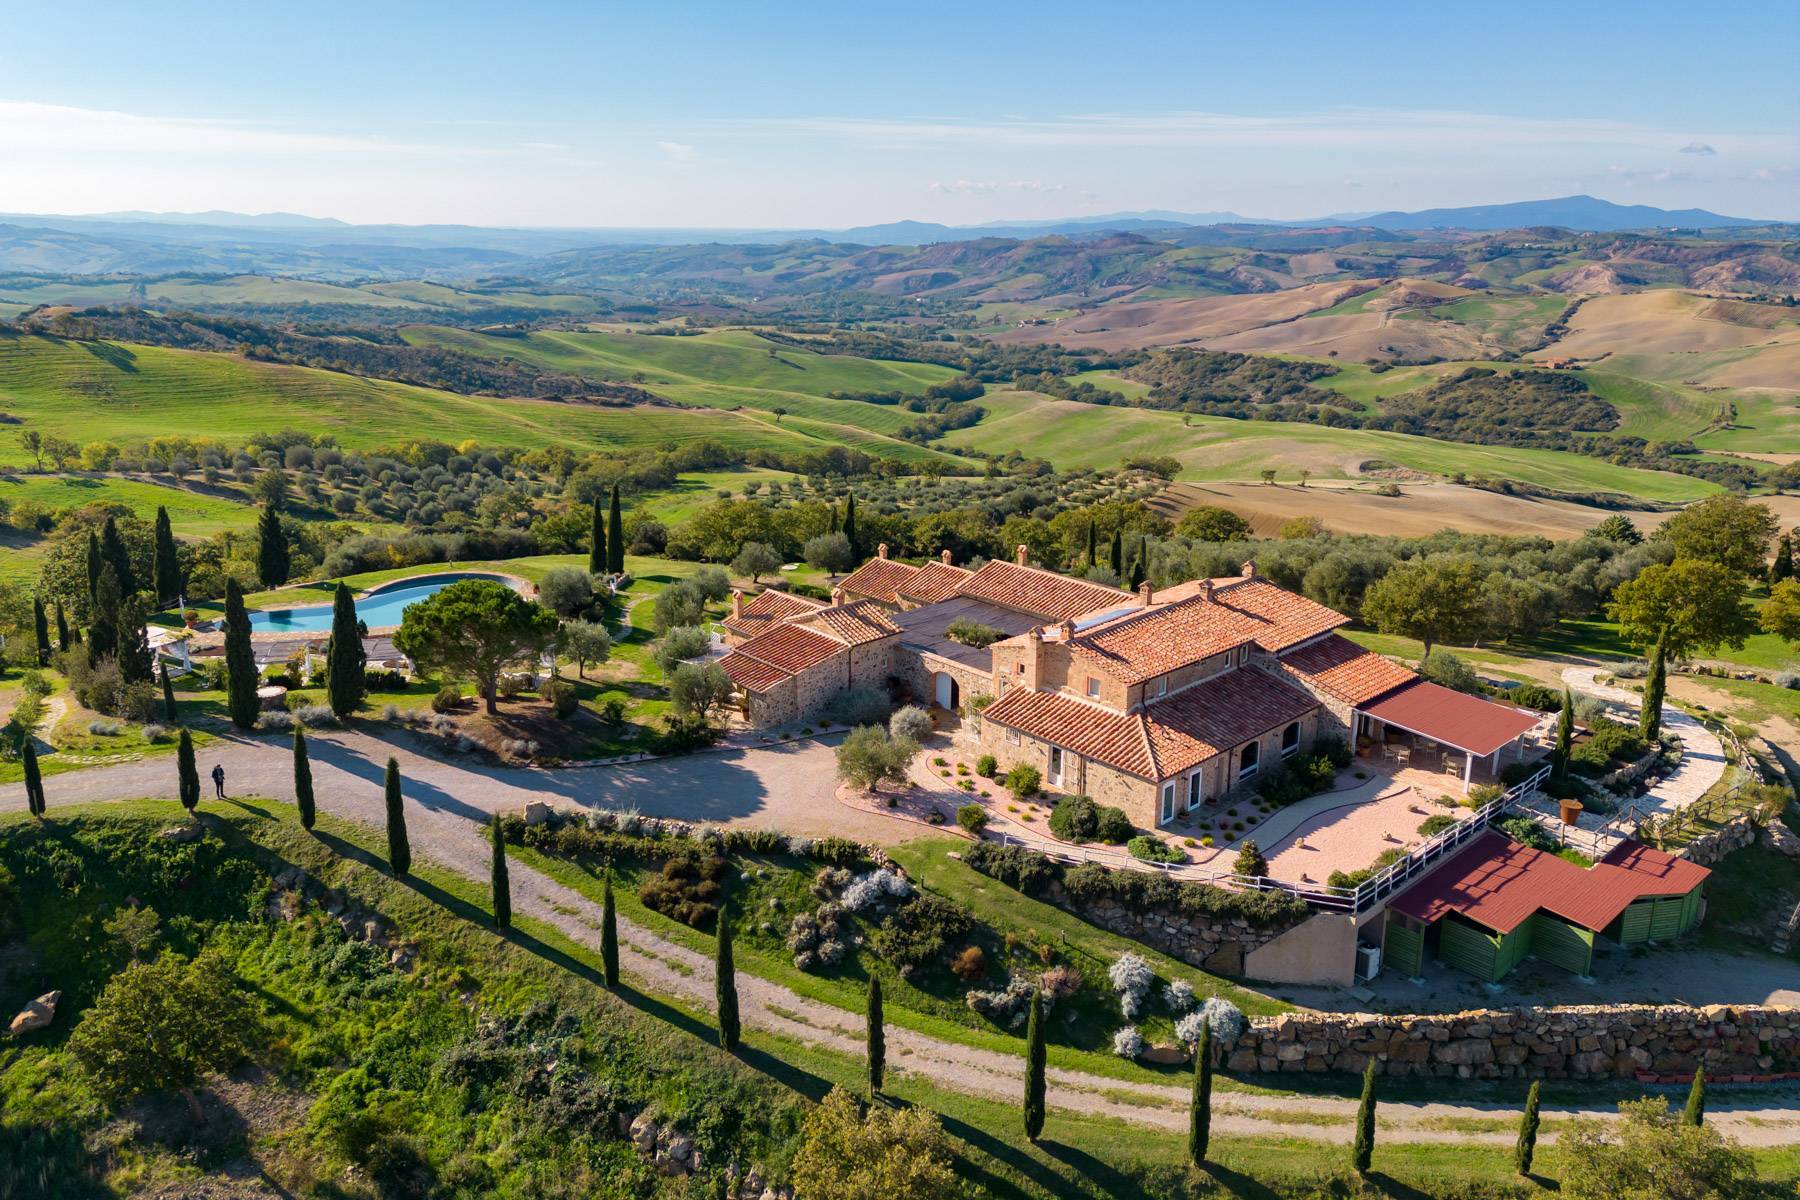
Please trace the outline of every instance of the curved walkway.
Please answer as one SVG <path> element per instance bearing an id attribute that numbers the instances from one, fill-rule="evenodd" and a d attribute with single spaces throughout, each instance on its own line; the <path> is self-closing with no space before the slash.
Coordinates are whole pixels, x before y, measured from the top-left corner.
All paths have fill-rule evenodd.
<path id="1" fill-rule="evenodd" d="M 1645 815 L 1666 816 L 1700 799 L 1723 777 L 1727 763 L 1720 739 L 1700 721 L 1676 707 L 1665 704 L 1662 711 L 1662 726 L 1679 739 L 1682 749 L 1680 762 L 1669 776 L 1653 784 L 1638 803 L 1639 811 Z M 1620 687 L 1598 683 L 1597 677 L 1603 668 L 1585 666 L 1564 668 L 1562 679 L 1571 689 L 1624 708 L 1634 715 L 1642 710 L 1642 697 L 1637 693 Z"/>
<path id="2" fill-rule="evenodd" d="M 383 761 L 391 753 L 402 762 L 411 841 L 422 856 L 485 884 L 491 864 L 483 827 L 490 812 L 534 799 L 612 806 L 619 796 L 634 795 L 641 809 L 698 818 L 753 821 L 770 788 L 785 792 L 798 785 L 826 826 L 846 836 L 860 836 L 852 824 L 859 816 L 913 834 L 914 826 L 848 810 L 832 800 L 832 754 L 822 742 L 658 761 L 629 768 L 567 771 L 491 768 L 439 762 L 365 733 L 321 733 L 309 740 L 321 809 L 378 828 L 384 823 Z M 900 1073 L 924 1076 L 938 1087 L 1013 1104 L 1022 1093 L 1022 1058 L 949 1041 L 889 1024 L 890 1065 Z M 1186 1129 L 1189 1085 L 1128 1081 L 1055 1067 L 1049 1071 L 1049 1104 L 1060 1109 L 1174 1131 Z M 863 1017 L 744 973 L 738 979 L 744 1025 L 855 1057 L 865 1052 Z M 1353 1099 L 1232 1092 L 1219 1093 L 1213 1129 L 1225 1134 L 1281 1136 L 1336 1143 L 1347 1141 L 1357 1107 Z M 621 966 L 633 985 L 705 1013 L 713 1006 L 712 959 L 641 925 L 621 919 Z M 1513 1119 L 1513 1104 L 1393 1102 L 1383 1104 L 1384 1136 L 1400 1141 L 1510 1143 L 1513 1133 L 1456 1129 L 1457 1120 Z M 1775 1146 L 1800 1141 L 1800 1104 L 1790 1090 L 1713 1094 L 1708 1118 L 1749 1145 Z M 544 922 L 585 946 L 599 948 L 600 909 L 586 897 L 515 860 L 512 872 L 515 911 Z M 172 794 L 174 764 L 166 758 L 60 775 L 48 781 L 51 805 Z M 291 755 L 284 744 L 237 738 L 210 749 L 201 762 L 203 774 L 214 760 L 227 764 L 227 788 L 238 793 L 291 797 Z M 708 776 L 756 781 L 757 804 L 720 804 Z M 0 786 L 0 810 L 24 809 L 22 785 Z M 1597 1105 L 1590 1114 L 1605 1117 L 1611 1108 Z M 202 810 L 225 803 L 208 798 Z"/>

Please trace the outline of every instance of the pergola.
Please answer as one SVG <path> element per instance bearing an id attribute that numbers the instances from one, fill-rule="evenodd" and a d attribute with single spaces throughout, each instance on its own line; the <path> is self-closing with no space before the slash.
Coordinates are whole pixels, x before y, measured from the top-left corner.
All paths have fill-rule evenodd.
<path id="1" fill-rule="evenodd" d="M 1370 735 L 1378 740 L 1388 726 L 1463 752 L 1465 758 L 1462 781 L 1465 792 L 1471 786 L 1476 760 L 1489 760 L 1490 769 L 1497 774 L 1503 752 L 1510 746 L 1518 758 L 1524 757 L 1523 737 L 1547 718 L 1536 713 L 1448 688 L 1419 678 L 1355 710 L 1370 723 Z"/>

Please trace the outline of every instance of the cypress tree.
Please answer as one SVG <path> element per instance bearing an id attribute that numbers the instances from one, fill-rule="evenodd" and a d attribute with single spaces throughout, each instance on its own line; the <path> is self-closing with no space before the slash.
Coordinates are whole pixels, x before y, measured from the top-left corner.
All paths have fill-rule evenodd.
<path id="1" fill-rule="evenodd" d="M 1540 1083 L 1534 1080 L 1529 1090 L 1525 1109 L 1522 1118 L 1515 1149 L 1515 1163 L 1518 1174 L 1527 1176 L 1531 1170 L 1540 1121 L 1539 1111 L 1540 1103 Z"/>
<path id="2" fill-rule="evenodd" d="M 625 543 L 623 534 L 622 511 L 619 485 L 615 483 L 611 494 L 608 524 L 607 553 L 607 566 L 609 571 L 615 574 L 622 574 L 624 570 L 624 557 Z"/>
<path id="3" fill-rule="evenodd" d="M 1574 722 L 1574 709 L 1571 689 L 1565 687 L 1563 702 L 1558 721 L 1553 775 L 1556 779 L 1561 780 L 1566 778 L 1572 743 Z"/>
<path id="4" fill-rule="evenodd" d="M 1131 590 L 1136 591 L 1146 579 L 1145 555 L 1141 550 L 1133 559 L 1132 566 L 1129 574 L 1128 585 Z"/>
<path id="5" fill-rule="evenodd" d="M 392 873 L 396 878 L 405 879 L 410 872 L 410 850 L 406 828 L 400 774 L 397 760 L 391 757 L 386 766 L 385 791 L 388 854 Z"/>
<path id="6" fill-rule="evenodd" d="M 1666 628 L 1658 637 L 1653 650 L 1639 718 L 1640 733 L 1646 741 L 1655 742 L 1660 730 L 1660 717 L 1666 689 Z"/>
<path id="7" fill-rule="evenodd" d="M 90 528 L 86 550 L 86 570 L 88 589 L 87 593 L 91 605 L 97 593 L 102 564 L 102 560 L 98 535 Z"/>
<path id="8" fill-rule="evenodd" d="M 141 601 L 135 595 L 125 600 L 121 607 L 118 631 L 118 647 L 117 654 L 122 676 L 127 682 L 149 682 L 155 675 L 155 660 L 149 647 L 147 624 Z"/>
<path id="9" fill-rule="evenodd" d="M 1370 1169 L 1375 1139 L 1376 1121 L 1376 1109 L 1375 1088 L 1376 1066 L 1375 1058 L 1371 1055 L 1365 1068 L 1357 1118 L 1355 1139 L 1353 1149 L 1353 1167 L 1359 1175 L 1367 1173 Z"/>
<path id="10" fill-rule="evenodd" d="M 162 662 L 159 667 L 165 717 L 168 722 L 175 723 L 178 718 L 178 711 L 167 664 Z"/>
<path id="11" fill-rule="evenodd" d="M 235 579 L 228 579 L 226 591 L 225 634 L 225 659 L 227 675 L 227 697 L 230 719 L 238 728 L 248 730 L 255 725 L 259 707 L 257 693 L 259 682 L 251 640 L 249 620 L 241 588 Z"/>
<path id="12" fill-rule="evenodd" d="M 870 1097 L 878 1095 L 882 1088 L 885 1070 L 885 1038 L 882 991 L 879 978 L 871 974 L 869 982 L 867 1005 L 867 1062 Z"/>
<path id="13" fill-rule="evenodd" d="M 333 712 L 340 720 L 349 718 L 360 705 L 365 695 L 365 656 L 353 598 L 347 586 L 339 581 L 334 592 L 331 636 L 327 648 L 327 699 Z"/>
<path id="14" fill-rule="evenodd" d="M 46 808 L 45 795 L 34 740 L 30 731 L 25 731 L 21 740 L 21 755 L 28 810 L 31 815 L 42 817 Z"/>
<path id="15" fill-rule="evenodd" d="M 1682 1116 L 1682 1123 L 1689 1126 L 1698 1127 L 1703 1124 L 1705 1105 L 1705 1076 L 1703 1067 L 1697 1067 L 1690 1088 Z"/>
<path id="16" fill-rule="evenodd" d="M 55 611 L 58 650 L 67 651 L 71 643 L 71 634 L 66 612 L 60 600 L 56 602 Z"/>
<path id="17" fill-rule="evenodd" d="M 119 641 L 119 622 L 122 597 L 117 574 L 111 562 L 103 562 L 99 581 L 92 604 L 87 653 L 90 665 L 117 654 Z"/>
<path id="18" fill-rule="evenodd" d="M 496 813 L 492 817 L 490 829 L 492 844 L 491 888 L 494 924 L 496 928 L 503 931 L 510 928 L 511 920 L 510 888 L 505 843 L 500 814 Z"/>
<path id="19" fill-rule="evenodd" d="M 608 570 L 609 560 L 607 552 L 606 519 L 600 496 L 596 496 L 592 507 L 591 522 L 590 551 L 588 569 L 591 574 L 603 574 Z"/>
<path id="20" fill-rule="evenodd" d="M 1210 1022 L 1203 1022 L 1195 1054 L 1195 1066 L 1190 1114 L 1189 1155 L 1194 1166 L 1201 1166 L 1205 1163 L 1210 1139 L 1210 1110 L 1212 1086 L 1212 1034 Z"/>
<path id="21" fill-rule="evenodd" d="M 732 937 L 729 919 L 722 911 L 718 918 L 715 967 L 715 976 L 720 1046 L 728 1051 L 735 1050 L 739 1043 L 740 1029 L 737 989 L 732 949 Z"/>
<path id="22" fill-rule="evenodd" d="M 47 614 L 41 597 L 33 596 L 33 621 L 36 646 L 37 664 L 41 667 L 49 665 L 51 649 Z"/>
<path id="23" fill-rule="evenodd" d="M 1031 996 L 1028 1019 L 1023 1111 L 1024 1129 L 1029 1141 L 1036 1142 L 1042 1130 L 1045 1118 L 1046 1070 L 1046 1056 L 1043 1025 L 1041 992 L 1034 988 Z"/>
<path id="24" fill-rule="evenodd" d="M 314 791 L 307 746 L 303 727 L 297 724 L 294 729 L 293 748 L 293 765 L 294 789 L 300 822 L 303 828 L 309 831 L 314 827 L 316 816 Z"/>
<path id="25" fill-rule="evenodd" d="M 287 582 L 290 570 L 290 554 L 278 511 L 272 506 L 265 506 L 259 518 L 257 530 L 258 542 L 257 568 L 259 581 L 264 588 L 279 587 Z"/>
<path id="26" fill-rule="evenodd" d="M 1780 538 L 1770 573 L 1771 582 L 1780 582 L 1794 577 L 1793 548 L 1791 535 L 1785 534 Z"/>
<path id="27" fill-rule="evenodd" d="M 117 525 L 116 519 L 109 516 L 103 526 L 100 539 L 100 550 L 103 563 L 112 565 L 117 575 L 121 596 L 129 596 L 139 591 L 141 586 L 133 571 L 130 556 Z"/>
<path id="28" fill-rule="evenodd" d="M 178 779 L 178 794 L 180 802 L 191 816 L 200 800 L 201 788 L 191 733 L 185 728 L 180 731 L 177 755 Z"/>
<path id="29" fill-rule="evenodd" d="M 852 492 L 847 495 L 842 530 L 850 546 L 853 561 L 859 561 L 861 557 L 861 552 L 859 548 L 856 521 L 856 505 L 854 493 Z"/>
<path id="30" fill-rule="evenodd" d="M 828 533 L 836 533 L 840 531 L 840 513 L 837 505 L 834 502 L 830 507 L 830 521 Z"/>
<path id="31" fill-rule="evenodd" d="M 1121 530 L 1115 530 L 1111 544 L 1110 565 L 1115 578 L 1124 579 L 1123 538 Z"/>
<path id="32" fill-rule="evenodd" d="M 604 981 L 609 990 L 617 988 L 619 979 L 617 922 L 615 901 L 613 895 L 610 869 L 605 876 L 603 887 L 603 905 L 601 939 L 601 950 Z"/>
<path id="33" fill-rule="evenodd" d="M 1087 526 L 1086 551 L 1086 560 L 1089 570 L 1097 565 L 1097 548 L 1095 523 L 1090 519 Z"/>
<path id="34" fill-rule="evenodd" d="M 154 529 L 154 586 L 159 603 L 166 604 L 174 601 L 182 592 L 183 586 L 177 549 L 166 507 L 158 506 Z"/>

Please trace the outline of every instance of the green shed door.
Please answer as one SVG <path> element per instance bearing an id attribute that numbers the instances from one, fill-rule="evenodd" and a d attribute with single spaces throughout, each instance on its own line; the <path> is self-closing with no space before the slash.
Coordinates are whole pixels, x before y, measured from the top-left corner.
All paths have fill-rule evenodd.
<path id="1" fill-rule="evenodd" d="M 1470 923 L 1446 916 L 1440 923 L 1439 958 L 1447 964 L 1486 981 L 1496 981 L 1505 969 L 1498 966 L 1499 937 L 1487 933 Z"/>
<path id="2" fill-rule="evenodd" d="M 1424 931 L 1412 927 L 1390 912 L 1386 926 L 1384 946 L 1384 955 L 1387 966 L 1409 977 L 1416 977 L 1421 974 L 1424 944 Z"/>
<path id="3" fill-rule="evenodd" d="M 1693 929 L 1699 920 L 1701 910 L 1702 888 L 1697 887 L 1683 898 L 1681 925 L 1681 932 L 1685 934 Z"/>
<path id="4" fill-rule="evenodd" d="M 1686 897 L 1659 897 L 1652 900 L 1651 929 L 1651 940 L 1669 940 L 1679 936 L 1683 929 L 1683 911 Z"/>
<path id="5" fill-rule="evenodd" d="M 1588 975 L 1591 970 L 1594 934 L 1541 911 L 1533 916 L 1533 948 L 1539 958 L 1578 975 Z"/>
<path id="6" fill-rule="evenodd" d="M 1630 904 L 1621 916 L 1620 929 L 1620 944 L 1626 946 L 1642 944 L 1649 940 L 1652 918 L 1653 900 L 1639 900 Z"/>

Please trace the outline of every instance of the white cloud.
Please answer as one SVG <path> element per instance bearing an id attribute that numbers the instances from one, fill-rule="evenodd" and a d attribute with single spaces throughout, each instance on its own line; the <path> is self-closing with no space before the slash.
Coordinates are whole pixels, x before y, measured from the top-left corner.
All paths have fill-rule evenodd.
<path id="1" fill-rule="evenodd" d="M 994 181 L 974 181 L 959 179 L 951 182 L 937 181 L 928 185 L 931 191 L 950 194 L 991 194 L 1004 191 L 1038 193 L 1057 193 L 1065 190 L 1065 185 L 1034 180 Z"/>
<path id="2" fill-rule="evenodd" d="M 66 153 L 95 152 L 119 154 L 252 154 L 295 156 L 327 154 L 379 154 L 439 152 L 447 147 L 418 145 L 385 139 L 287 130 L 255 123 L 199 118 L 151 116 L 23 101 L 0 101 L 0 149 Z"/>
<path id="3" fill-rule="evenodd" d="M 696 149 L 692 145 L 674 141 L 660 140 L 655 143 L 657 148 L 668 161 L 678 163 L 688 163 L 694 161 L 696 154 Z"/>
<path id="4" fill-rule="evenodd" d="M 1697 141 L 1688 143 L 1680 148 L 1679 153 L 1700 156 L 1714 156 L 1718 153 L 1712 145 Z"/>

